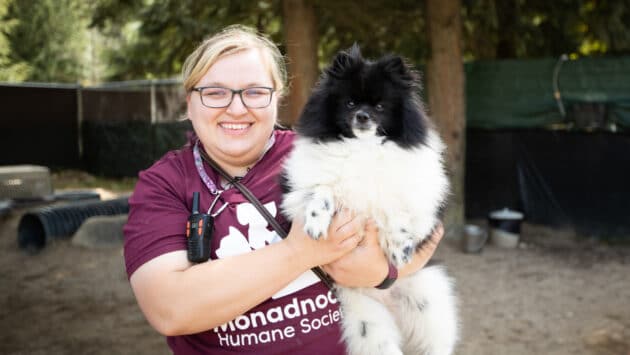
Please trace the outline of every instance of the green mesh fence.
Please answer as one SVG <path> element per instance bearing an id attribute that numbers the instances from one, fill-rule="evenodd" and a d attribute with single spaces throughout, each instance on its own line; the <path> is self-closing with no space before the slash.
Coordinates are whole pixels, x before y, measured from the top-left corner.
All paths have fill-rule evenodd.
<path id="1" fill-rule="evenodd" d="M 581 115 L 594 116 L 589 118 L 602 120 L 606 124 L 612 124 L 626 128 L 630 127 L 630 57 L 608 57 L 561 61 L 557 59 L 482 61 L 466 64 L 466 107 L 468 127 L 489 129 L 546 127 L 556 124 L 568 124 L 578 122 Z M 560 104 L 554 97 L 555 87 L 559 91 L 561 99 Z"/>

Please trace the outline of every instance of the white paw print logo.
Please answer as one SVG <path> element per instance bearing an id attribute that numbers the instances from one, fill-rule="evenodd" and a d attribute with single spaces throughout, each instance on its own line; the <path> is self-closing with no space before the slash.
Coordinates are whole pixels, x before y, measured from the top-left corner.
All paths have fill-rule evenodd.
<path id="1" fill-rule="evenodd" d="M 229 227 L 228 235 L 221 239 L 220 248 L 215 252 L 219 258 L 246 253 L 263 247 L 268 243 L 270 244 L 278 242 L 280 238 L 275 231 L 269 231 L 267 228 L 268 223 L 265 219 L 255 208 L 251 203 L 242 203 L 236 207 L 237 219 L 240 224 L 248 227 L 248 232 L 249 240 L 237 229 L 233 227 Z M 264 205 L 271 215 L 275 217 L 277 210 L 273 201 Z"/>
<path id="2" fill-rule="evenodd" d="M 275 231 L 270 231 L 267 229 L 268 223 L 265 219 L 256 209 L 251 203 L 243 203 L 237 206 L 236 211 L 238 223 L 248 227 L 248 231 L 249 241 L 237 228 L 230 226 L 227 235 L 221 239 L 220 246 L 216 251 L 218 258 L 223 258 L 231 256 L 243 254 L 258 249 L 262 248 L 269 244 L 277 243 L 281 239 Z M 309 286 L 319 281 L 317 277 L 310 269 L 273 296 L 274 299 L 287 295 Z M 277 212 L 276 203 L 272 201 L 263 206 L 275 217 Z"/>

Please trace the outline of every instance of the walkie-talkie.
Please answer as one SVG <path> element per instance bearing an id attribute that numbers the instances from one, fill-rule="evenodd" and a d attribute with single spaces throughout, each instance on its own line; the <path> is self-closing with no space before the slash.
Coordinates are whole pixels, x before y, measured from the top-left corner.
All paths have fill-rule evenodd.
<path id="1" fill-rule="evenodd" d="M 213 216 L 199 212 L 199 192 L 193 192 L 192 212 L 188 219 L 186 227 L 187 245 L 187 254 L 189 262 L 198 263 L 207 261 L 210 257 L 210 242 L 213 230 Z"/>

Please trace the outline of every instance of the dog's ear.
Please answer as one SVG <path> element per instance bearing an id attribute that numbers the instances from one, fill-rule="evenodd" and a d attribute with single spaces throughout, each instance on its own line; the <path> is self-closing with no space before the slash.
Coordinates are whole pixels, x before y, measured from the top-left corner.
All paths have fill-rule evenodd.
<path id="1" fill-rule="evenodd" d="M 346 51 L 339 52 L 334 58 L 331 65 L 326 69 L 326 73 L 330 76 L 341 79 L 347 76 L 348 74 L 353 72 L 359 67 L 363 60 L 361 54 L 360 47 L 355 42 L 353 46 Z"/>
<path id="2" fill-rule="evenodd" d="M 393 110 L 392 115 L 396 119 L 387 119 L 382 122 L 379 128 L 379 132 L 385 139 L 396 143 L 402 148 L 409 148 L 418 147 L 426 142 L 427 133 L 429 128 L 429 122 L 421 102 L 415 94 L 401 94 L 402 101 L 398 102 Z"/>
<path id="3" fill-rule="evenodd" d="M 402 57 L 393 55 L 388 55 L 383 57 L 377 62 L 377 66 L 387 73 L 388 73 L 390 77 L 400 84 L 404 86 L 409 87 L 415 86 L 418 82 L 418 76 L 416 72 L 412 70 Z"/>
<path id="4" fill-rule="evenodd" d="M 360 46 L 357 44 L 359 43 L 354 42 L 353 44 L 347 51 L 351 57 L 355 59 L 357 61 L 362 60 L 362 56 Z"/>
<path id="5" fill-rule="evenodd" d="M 325 87 L 316 86 L 310 96 L 303 108 L 302 112 L 295 127 L 296 132 L 301 136 L 311 138 L 317 141 L 331 141 L 340 139 L 341 136 L 347 136 L 351 131 L 346 120 L 338 120 L 337 105 L 338 98 Z"/>

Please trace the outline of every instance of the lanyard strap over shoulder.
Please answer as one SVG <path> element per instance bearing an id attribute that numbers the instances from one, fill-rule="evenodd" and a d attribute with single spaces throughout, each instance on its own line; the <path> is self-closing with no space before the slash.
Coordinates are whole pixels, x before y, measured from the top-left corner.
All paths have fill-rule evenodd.
<path id="1" fill-rule="evenodd" d="M 202 159 L 206 162 L 225 179 L 233 186 L 237 188 L 245 197 L 248 201 L 252 203 L 259 212 L 267 221 L 281 238 L 285 239 L 287 237 L 287 233 L 280 225 L 277 221 L 254 195 L 247 187 L 232 177 L 226 172 L 215 162 L 211 159 L 203 149 L 199 149 L 198 151 Z M 315 267 L 311 269 L 329 289 L 333 290 L 333 281 L 320 267 Z"/>

